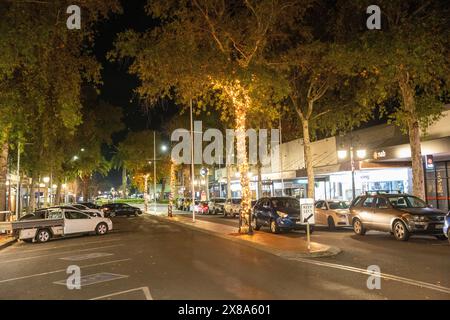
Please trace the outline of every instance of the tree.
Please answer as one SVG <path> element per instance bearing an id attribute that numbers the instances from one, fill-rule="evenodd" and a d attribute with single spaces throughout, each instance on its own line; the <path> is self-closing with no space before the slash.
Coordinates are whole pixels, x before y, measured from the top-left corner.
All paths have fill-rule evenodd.
<path id="1" fill-rule="evenodd" d="M 237 132 L 237 149 L 240 160 L 239 167 L 242 192 L 242 218 L 249 222 L 250 200 L 249 180 L 247 174 L 249 168 L 248 164 L 245 135 L 248 112 L 256 105 L 251 98 L 254 93 L 253 88 L 261 87 L 262 83 L 256 84 L 261 79 L 258 75 L 261 67 L 257 63 L 261 54 L 265 50 L 272 39 L 276 37 L 277 31 L 284 23 L 291 23 L 305 11 L 305 5 L 310 1 L 236 1 L 230 2 L 210 0 L 206 1 L 187 0 L 183 1 L 149 1 L 146 10 L 161 22 L 161 26 L 143 34 L 128 32 L 119 36 L 114 56 L 121 58 L 128 57 L 135 58 L 130 70 L 141 78 L 142 84 L 138 91 L 142 96 L 154 99 L 161 96 L 168 96 L 176 98 L 185 105 L 194 99 L 201 100 L 206 93 L 213 91 L 219 91 L 227 102 L 224 106 L 230 106 L 235 122 L 234 128 Z M 242 231 L 249 229 L 248 222 L 243 226 Z"/>
<path id="2" fill-rule="evenodd" d="M 423 163 L 421 149 L 421 131 L 426 133 L 426 128 L 441 115 L 443 104 L 443 94 L 448 91 L 449 75 L 450 74 L 448 24 L 449 9 L 446 1 L 379 1 L 379 5 L 383 14 L 382 19 L 382 30 L 371 32 L 364 28 L 365 24 L 359 16 L 352 15 L 352 12 L 358 12 L 367 7 L 367 1 L 354 1 L 350 3 L 342 3 L 340 20 L 344 22 L 340 29 L 351 29 L 355 40 L 347 55 L 351 53 L 346 65 L 354 72 L 359 72 L 371 86 L 371 90 L 366 92 L 366 97 L 382 105 L 391 98 L 399 98 L 399 107 L 389 116 L 392 122 L 399 126 L 409 137 L 411 153 L 413 180 L 413 194 L 421 198 L 425 198 Z"/>
<path id="3" fill-rule="evenodd" d="M 30 1 L 8 1 L 0 3 L 0 106 L 2 110 L 0 122 L 1 132 L 0 136 L 2 149 L 0 160 L 0 194 L 4 194 L 5 188 L 4 182 L 6 178 L 5 162 L 8 157 L 9 144 L 22 140 L 28 141 L 37 135 L 41 137 L 40 146 L 34 145 L 38 158 L 34 159 L 36 163 L 43 164 L 44 148 L 50 145 L 55 133 L 60 133 L 60 128 L 65 126 L 66 132 L 72 132 L 80 122 L 80 95 L 81 85 L 86 82 L 98 83 L 100 74 L 98 65 L 90 53 L 85 49 L 85 45 L 93 40 L 92 26 L 100 19 L 105 18 L 110 11 L 120 11 L 117 0 L 99 1 L 81 1 L 80 5 L 83 11 L 83 29 L 75 32 L 67 29 L 64 13 L 67 7 L 67 1 L 59 0 L 50 2 Z M 4 202 L 0 199 L 0 210 L 4 209 Z M 30 134 L 30 128 L 37 129 Z"/>

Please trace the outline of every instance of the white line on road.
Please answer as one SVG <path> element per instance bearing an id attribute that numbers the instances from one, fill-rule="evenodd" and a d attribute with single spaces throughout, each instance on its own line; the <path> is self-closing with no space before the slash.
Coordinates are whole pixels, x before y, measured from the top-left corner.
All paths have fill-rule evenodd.
<path id="1" fill-rule="evenodd" d="M 98 297 L 92 298 L 89 300 L 99 300 L 111 297 L 136 291 L 141 290 L 142 290 L 143 293 L 147 301 L 148 300 L 153 300 L 153 298 L 148 287 L 139 287 L 141 288 L 137 288 L 123 291 L 117 292 L 110 294 Z"/>
<path id="2" fill-rule="evenodd" d="M 36 277 L 63 272 L 66 272 L 66 269 L 59 269 L 57 270 L 35 274 L 24 276 L 13 278 L 8 279 L 0 280 L 0 283 L 4 283 L 9 282 L 26 279 Z M 120 262 L 128 261 L 132 259 L 130 258 L 126 258 L 128 259 L 123 259 L 110 261 L 106 262 L 81 266 L 79 267 L 82 268 L 86 268 L 104 265 Z"/>
<path id="3" fill-rule="evenodd" d="M 380 277 L 387 280 L 391 280 L 399 282 L 410 285 L 416 286 L 446 293 L 450 294 L 450 288 L 445 287 L 421 281 L 411 279 L 384 273 L 380 273 Z M 301 258 L 286 257 L 290 260 L 300 261 L 301 262 L 326 267 L 348 271 L 368 275 L 373 277 L 373 273 L 365 269 L 343 265 L 307 259 Z"/>
<path id="4" fill-rule="evenodd" d="M 19 251 L 0 253 L 0 256 L 3 257 L 10 255 L 16 255 L 19 253 L 31 253 L 41 251 L 52 250 L 61 248 L 64 249 L 70 247 L 83 246 L 89 244 L 102 244 L 106 242 L 121 241 L 121 237 L 116 239 L 109 239 L 105 240 L 97 241 L 84 242 L 76 244 L 70 244 L 64 243 L 60 246 L 47 247 L 37 248 L 39 249 L 24 250 L 20 250 L 20 248 L 16 247 L 11 247 L 11 249 L 17 249 L 21 251 Z M 72 239 L 77 239 L 75 238 L 68 238 L 64 239 L 61 239 L 61 241 Z"/>
<path id="5" fill-rule="evenodd" d="M 100 249 L 101 249 L 122 246 L 124 245 L 122 244 L 115 244 L 117 245 L 112 245 L 100 247 L 96 247 L 84 249 L 76 249 L 69 251 L 64 251 L 56 253 L 27 257 L 0 261 L 0 264 L 15 262 L 20 261 L 33 259 L 38 258 L 54 256 L 69 253 L 71 253 L 75 251 L 79 251 L 81 252 L 86 251 L 90 251 Z"/>

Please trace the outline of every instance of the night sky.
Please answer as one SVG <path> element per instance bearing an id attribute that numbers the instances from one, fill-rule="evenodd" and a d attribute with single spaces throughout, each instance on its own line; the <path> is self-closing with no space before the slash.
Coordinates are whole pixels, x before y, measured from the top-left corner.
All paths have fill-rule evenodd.
<path id="1" fill-rule="evenodd" d="M 129 29 L 133 29 L 137 31 L 143 31 L 154 26 L 155 22 L 150 17 L 145 14 L 144 7 L 148 0 L 122 0 L 123 14 L 114 15 L 109 19 L 98 26 L 98 34 L 95 42 L 94 51 L 103 68 L 102 73 L 103 84 L 101 88 L 100 98 L 111 104 L 122 108 L 124 116 L 123 121 L 125 125 L 126 129 L 113 135 L 113 140 L 115 145 L 125 138 L 129 131 L 135 131 L 159 129 L 164 122 L 170 120 L 171 117 L 177 113 L 178 108 L 169 101 L 163 101 L 157 105 L 147 108 L 140 104 L 138 96 L 134 93 L 134 89 L 139 86 L 139 78 L 129 74 L 127 70 L 131 61 L 119 63 L 112 63 L 106 60 L 107 52 L 113 49 L 114 42 L 118 34 Z M 121 183 L 121 176 L 119 171 L 112 170 L 106 179 L 116 187 Z M 113 148 L 104 147 L 105 158 L 110 159 L 115 149 Z"/>

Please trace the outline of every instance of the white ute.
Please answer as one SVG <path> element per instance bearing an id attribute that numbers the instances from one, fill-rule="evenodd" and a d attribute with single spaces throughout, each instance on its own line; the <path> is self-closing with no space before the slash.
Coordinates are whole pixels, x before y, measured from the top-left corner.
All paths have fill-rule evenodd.
<path id="1" fill-rule="evenodd" d="M 0 230 L 7 230 L 11 231 L 15 237 L 21 240 L 28 241 L 46 242 L 55 237 L 63 237 L 68 235 L 88 233 L 95 233 L 98 235 L 103 235 L 109 232 L 113 228 L 112 221 L 108 218 L 92 216 L 77 210 L 57 209 L 50 209 L 43 219 L 30 219 L 21 221 L 0 223 Z"/>

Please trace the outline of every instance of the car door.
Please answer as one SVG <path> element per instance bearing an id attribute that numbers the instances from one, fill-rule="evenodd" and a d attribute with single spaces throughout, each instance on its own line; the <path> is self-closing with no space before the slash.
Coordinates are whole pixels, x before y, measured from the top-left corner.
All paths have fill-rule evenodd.
<path id="1" fill-rule="evenodd" d="M 326 203 L 327 202 L 319 200 L 316 204 L 315 207 L 315 216 L 316 224 L 323 225 L 327 224 L 326 217 L 326 212 L 327 208 Z"/>
<path id="2" fill-rule="evenodd" d="M 262 215 L 262 203 L 264 200 L 265 199 L 261 199 L 257 201 L 253 209 L 253 216 L 257 223 L 259 224 L 263 224 Z"/>
<path id="3" fill-rule="evenodd" d="M 372 227 L 372 223 L 374 208 L 375 201 L 375 197 L 371 196 L 367 196 L 363 201 L 360 208 L 358 208 L 359 210 L 359 216 L 361 220 L 362 223 L 367 227 L 373 228 Z"/>
<path id="4" fill-rule="evenodd" d="M 372 216 L 371 223 L 372 228 L 376 230 L 385 231 L 390 231 L 392 227 L 390 227 L 392 215 L 392 209 L 389 202 L 387 198 L 383 197 L 376 197 L 375 205 Z"/>
<path id="5" fill-rule="evenodd" d="M 270 222 L 272 214 L 272 205 L 270 199 L 266 198 L 263 202 L 261 212 L 262 212 L 261 216 L 262 218 L 263 224 L 268 225 L 270 224 Z"/>
<path id="6" fill-rule="evenodd" d="M 95 228 L 91 219 L 90 216 L 78 211 L 68 210 L 64 212 L 65 223 L 64 224 L 64 233 L 69 234 L 87 232 L 93 231 Z"/>

